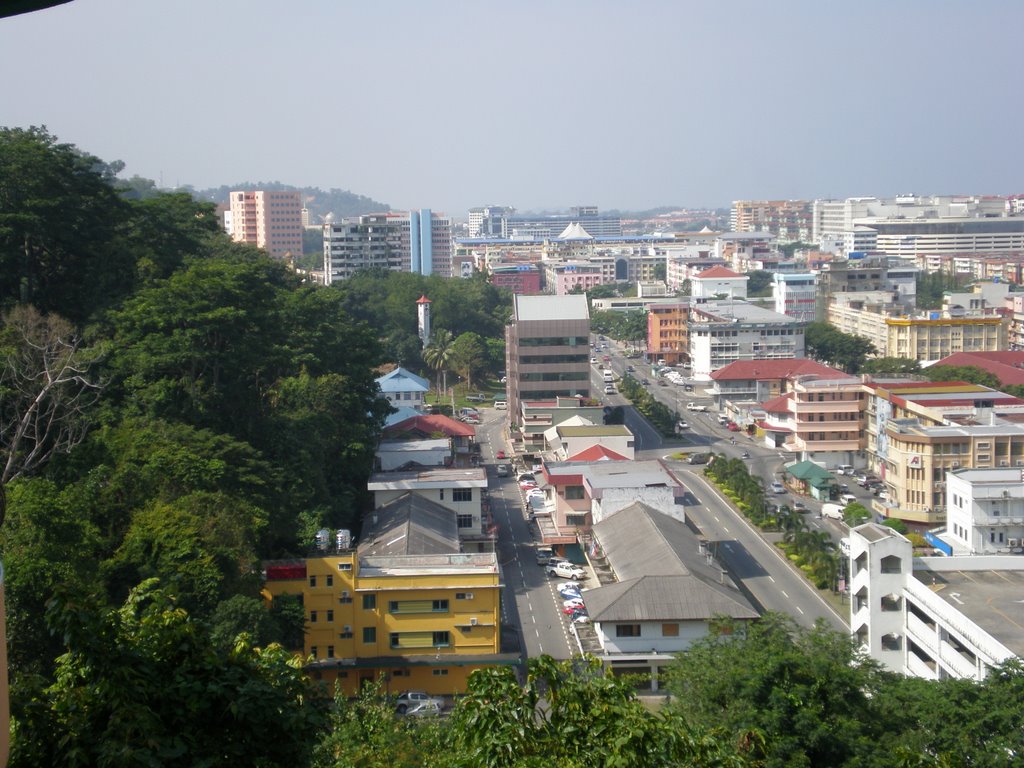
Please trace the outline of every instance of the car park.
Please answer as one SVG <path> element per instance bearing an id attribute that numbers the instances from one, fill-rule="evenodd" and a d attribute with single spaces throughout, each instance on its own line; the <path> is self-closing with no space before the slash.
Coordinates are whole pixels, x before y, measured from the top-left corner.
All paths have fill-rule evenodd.
<path id="1" fill-rule="evenodd" d="M 428 702 L 433 702 L 437 705 L 439 709 L 443 707 L 443 700 L 432 696 L 423 691 L 404 691 L 396 698 L 396 712 L 400 714 L 405 714 L 415 707 Z"/>
<path id="2" fill-rule="evenodd" d="M 548 566 L 547 572 L 549 576 L 555 576 L 570 579 L 575 581 L 585 577 L 586 573 L 583 569 L 570 563 L 564 562 L 552 566 Z"/>

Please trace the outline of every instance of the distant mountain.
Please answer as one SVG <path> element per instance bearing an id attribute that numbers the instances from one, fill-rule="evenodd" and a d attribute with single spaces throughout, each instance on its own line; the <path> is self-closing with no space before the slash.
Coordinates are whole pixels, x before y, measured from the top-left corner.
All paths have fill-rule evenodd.
<path id="1" fill-rule="evenodd" d="M 335 219 L 365 214 L 391 211 L 391 206 L 345 190 L 333 188 L 327 191 L 314 187 L 298 187 L 277 182 L 244 182 L 236 184 L 201 190 L 185 188 L 197 199 L 226 204 L 231 191 L 246 190 L 297 190 L 302 193 L 305 206 L 309 209 L 312 215 L 311 221 L 322 221 L 326 215 L 333 213 Z"/>

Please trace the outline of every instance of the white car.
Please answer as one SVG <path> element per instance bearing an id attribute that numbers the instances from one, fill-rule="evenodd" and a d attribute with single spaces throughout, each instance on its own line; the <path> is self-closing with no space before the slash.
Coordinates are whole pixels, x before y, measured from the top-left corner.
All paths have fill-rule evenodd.
<path id="1" fill-rule="evenodd" d="M 604 387 L 604 393 L 607 394 L 616 394 L 616 390 L 614 386 L 610 384 L 609 384 Z"/>
<path id="2" fill-rule="evenodd" d="M 583 569 L 568 562 L 561 562 L 553 566 L 549 565 L 547 569 L 547 575 L 570 579 L 576 581 L 585 577 L 586 573 Z"/>
<path id="3" fill-rule="evenodd" d="M 545 492 L 539 488 L 533 488 L 528 490 L 526 494 L 526 499 L 529 500 L 533 498 L 539 498 L 543 499 L 545 496 Z"/>
<path id="4" fill-rule="evenodd" d="M 781 494 L 785 493 L 785 488 L 782 483 L 776 481 L 771 484 L 771 491 L 776 494 Z"/>
<path id="5" fill-rule="evenodd" d="M 563 601 L 563 608 L 580 607 L 584 606 L 584 600 L 580 597 L 576 597 L 574 598 L 570 598 Z"/>

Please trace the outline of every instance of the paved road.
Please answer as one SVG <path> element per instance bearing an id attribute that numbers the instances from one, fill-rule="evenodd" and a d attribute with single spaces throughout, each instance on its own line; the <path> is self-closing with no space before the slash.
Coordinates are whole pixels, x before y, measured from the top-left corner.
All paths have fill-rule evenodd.
<path id="1" fill-rule="evenodd" d="M 523 654 L 527 657 L 535 657 L 545 653 L 556 658 L 571 658 L 576 648 L 575 642 L 570 636 L 570 628 L 560 613 L 561 599 L 555 590 L 558 580 L 548 578 L 543 568 L 535 563 L 536 529 L 526 521 L 524 498 L 515 477 L 501 478 L 496 476 L 497 452 L 508 449 L 505 439 L 505 412 L 482 408 L 483 421 L 477 428 L 477 436 L 482 445 L 482 456 L 488 475 L 492 514 L 499 527 L 497 546 L 505 583 L 502 610 L 502 624 L 519 628 Z"/>

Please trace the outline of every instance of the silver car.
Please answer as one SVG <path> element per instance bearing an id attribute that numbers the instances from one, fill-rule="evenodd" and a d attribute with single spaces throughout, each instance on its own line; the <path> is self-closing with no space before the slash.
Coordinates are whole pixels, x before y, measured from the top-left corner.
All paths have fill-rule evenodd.
<path id="1" fill-rule="evenodd" d="M 435 705 L 439 708 L 443 707 L 443 702 L 441 699 L 434 697 L 423 691 L 404 691 L 397 697 L 396 706 L 396 712 L 403 715 L 408 713 L 412 713 L 412 709 L 418 709 L 429 702 L 428 709 Z"/>

